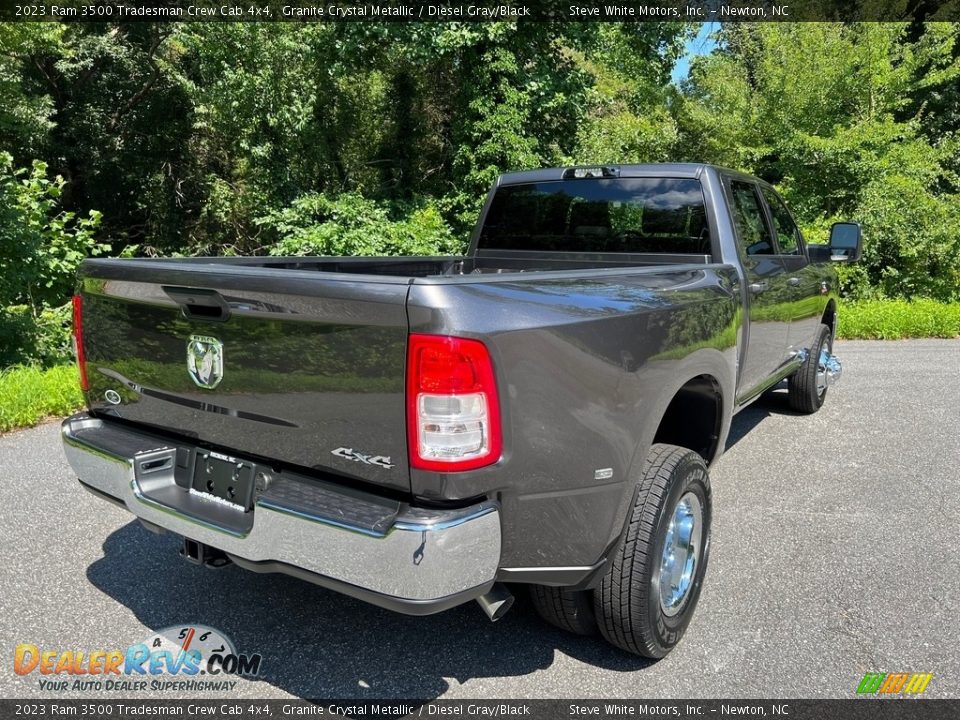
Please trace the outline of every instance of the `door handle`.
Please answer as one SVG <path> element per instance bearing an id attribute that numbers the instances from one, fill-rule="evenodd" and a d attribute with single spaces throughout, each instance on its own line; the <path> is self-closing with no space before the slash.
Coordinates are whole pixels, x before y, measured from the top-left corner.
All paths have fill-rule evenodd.
<path id="1" fill-rule="evenodd" d="M 766 281 L 762 281 L 764 282 L 751 283 L 748 287 L 751 292 L 755 294 L 759 294 L 765 291 L 768 286 Z"/>
<path id="2" fill-rule="evenodd" d="M 802 280 L 798 277 L 791 277 L 787 280 L 787 284 L 791 286 L 799 286 Z"/>

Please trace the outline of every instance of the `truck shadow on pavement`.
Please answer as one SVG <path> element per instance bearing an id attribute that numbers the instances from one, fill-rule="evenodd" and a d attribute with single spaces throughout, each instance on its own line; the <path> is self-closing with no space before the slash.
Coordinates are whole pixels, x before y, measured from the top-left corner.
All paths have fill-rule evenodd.
<path id="1" fill-rule="evenodd" d="M 725 449 L 729 450 L 748 434 L 764 420 L 772 415 L 782 415 L 799 416 L 800 414 L 790 408 L 787 390 L 787 381 L 783 382 L 761 395 L 757 400 L 733 417 L 727 439 Z"/>
<path id="2" fill-rule="evenodd" d="M 522 676 L 552 666 L 558 650 L 576 660 L 608 671 L 633 672 L 652 663 L 612 648 L 599 637 L 585 638 L 559 631 L 538 618 L 522 587 L 514 588 L 518 602 L 502 620 L 492 624 L 473 602 L 437 615 L 418 618 L 399 615 L 284 575 L 251 573 L 234 566 L 215 571 L 186 563 L 178 555 L 179 543 L 173 535 L 157 537 L 134 521 L 113 532 L 103 544 L 104 556 L 88 567 L 86 575 L 93 585 L 132 611 L 140 622 L 154 631 L 181 624 L 200 623 L 216 628 L 231 638 L 240 653 L 260 653 L 263 658 L 259 680 L 301 698 L 376 699 L 399 698 L 435 699 L 451 687 L 450 678 L 462 683 L 472 679 Z M 510 689 L 477 689 L 471 694 L 510 697 Z M 245 690 L 247 697 L 264 697 L 269 691 Z M 559 691 L 545 688 L 545 696 Z M 144 638 L 130 637 L 131 645 Z"/>
<path id="3" fill-rule="evenodd" d="M 139 621 L 153 631 L 180 624 L 199 623 L 214 627 L 232 639 L 240 653 L 261 653 L 263 660 L 259 681 L 301 698 L 376 699 L 396 698 L 433 699 L 451 689 L 449 679 L 462 683 L 475 679 L 521 677 L 552 666 L 557 652 L 606 671 L 631 672 L 648 667 L 652 662 L 626 654 L 608 645 L 600 637 L 584 638 L 561 631 L 539 619 L 522 587 L 512 588 L 518 598 L 512 611 L 494 625 L 473 602 L 437 615 L 418 618 L 396 614 L 284 575 L 247 572 L 234 566 L 214 571 L 184 562 L 178 555 L 179 543 L 175 535 L 155 536 L 134 520 L 112 533 L 103 544 L 104 556 L 88 567 L 86 575 L 93 585 L 132 611 Z M 784 382 L 734 417 L 727 440 L 728 450 L 771 414 L 797 414 L 789 408 Z M 511 691 L 483 689 L 472 694 L 508 697 Z M 544 696 L 558 693 L 558 689 L 544 688 Z M 268 694 L 253 689 L 251 697 Z M 131 636 L 131 644 L 143 639 Z"/>

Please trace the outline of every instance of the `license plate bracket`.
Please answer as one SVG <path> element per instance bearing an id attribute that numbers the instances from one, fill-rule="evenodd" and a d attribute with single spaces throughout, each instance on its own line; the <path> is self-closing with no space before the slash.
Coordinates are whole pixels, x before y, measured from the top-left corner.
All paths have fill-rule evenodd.
<path id="1" fill-rule="evenodd" d="M 241 507 L 246 511 L 252 509 L 256 468 L 253 463 L 210 451 L 197 450 L 191 487 L 195 491 Z"/>

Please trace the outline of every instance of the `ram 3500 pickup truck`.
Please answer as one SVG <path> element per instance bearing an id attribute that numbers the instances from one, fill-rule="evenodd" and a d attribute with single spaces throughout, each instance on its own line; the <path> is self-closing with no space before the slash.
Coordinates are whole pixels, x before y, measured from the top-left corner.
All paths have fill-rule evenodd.
<path id="1" fill-rule="evenodd" d="M 182 554 L 192 562 L 285 573 L 408 614 L 431 614 L 476 598 L 492 620 L 501 617 L 514 599 L 504 583 L 531 585 L 533 602 L 544 619 L 575 633 L 597 632 L 621 649 L 660 658 L 678 642 L 696 607 L 710 547 L 711 497 L 707 468 L 722 453 L 733 414 L 786 378 L 792 408 L 814 413 L 842 368 L 832 353 L 837 309 L 835 262 L 858 259 L 861 228 L 852 222 L 834 225 L 829 246 L 808 246 L 774 188 L 751 176 L 702 164 L 548 168 L 502 175 L 487 198 L 465 257 L 283 257 L 85 260 L 75 301 L 75 341 L 87 411 L 65 420 L 62 431 L 66 454 L 84 488 L 131 511 L 149 529 L 183 536 Z"/>

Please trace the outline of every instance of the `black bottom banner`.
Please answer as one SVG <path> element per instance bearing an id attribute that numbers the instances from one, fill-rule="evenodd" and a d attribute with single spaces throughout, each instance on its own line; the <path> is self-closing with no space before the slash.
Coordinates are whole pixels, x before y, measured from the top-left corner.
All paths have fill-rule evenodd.
<path id="1" fill-rule="evenodd" d="M 391 718 L 417 718 L 483 720 L 495 718 L 533 718 L 540 720 L 563 718 L 635 718 L 642 720 L 649 718 L 783 718 L 789 720 L 816 720 L 837 718 L 841 720 L 884 720 L 891 718 L 960 718 L 960 700 L 892 699 L 863 699 L 844 700 L 516 700 L 389 700 L 385 701 L 303 700 L 136 700 L 0 700 L 0 718 L 61 718 L 68 717 L 128 719 L 170 717 L 205 718 L 370 718 L 376 720 Z"/>

